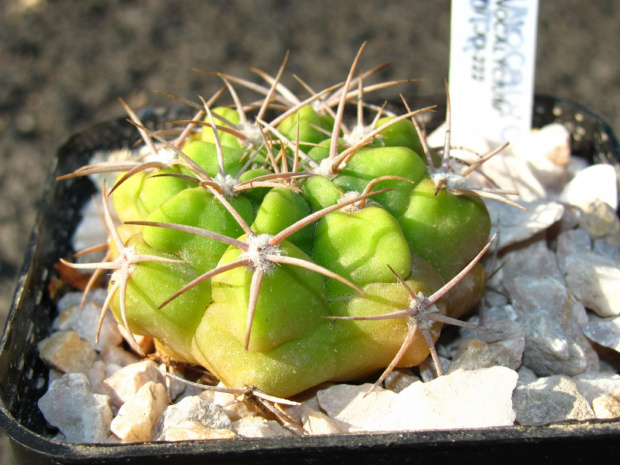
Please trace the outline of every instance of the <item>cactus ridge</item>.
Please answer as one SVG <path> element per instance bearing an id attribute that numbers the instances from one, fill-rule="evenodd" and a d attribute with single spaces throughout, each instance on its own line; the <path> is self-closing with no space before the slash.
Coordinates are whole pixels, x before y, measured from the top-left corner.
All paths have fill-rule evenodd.
<path id="1" fill-rule="evenodd" d="M 486 178 L 483 185 L 470 183 L 468 176 L 503 149 L 504 145 L 468 165 L 451 157 L 449 95 L 444 148 L 429 148 L 417 118 L 434 107 L 411 110 L 402 97 L 406 111 L 400 115 L 363 101 L 367 93 L 416 80 L 397 80 L 369 86 L 363 82 L 384 68 L 385 64 L 355 75 L 363 46 L 356 56 L 345 81 L 318 92 L 296 77 L 311 96 L 300 99 L 281 82 L 288 54 L 275 76 L 253 68 L 266 86 L 222 73 L 200 70 L 221 79 L 224 86 L 209 99 L 196 103 L 172 96 L 195 109 L 194 118 L 171 121 L 172 130 L 152 131 L 146 127 L 124 101 L 120 100 L 144 145 L 133 159 L 90 164 L 57 179 L 118 172 L 114 187 L 103 186 L 103 221 L 110 237 L 106 258 L 100 263 L 66 265 L 94 271 L 86 294 L 103 270 L 113 270 L 100 321 L 109 306 L 129 336 L 129 344 L 141 354 L 134 333 L 156 338 L 160 350 L 188 363 L 201 364 L 232 389 L 241 389 L 240 393 L 262 392 L 264 396 L 288 397 L 324 381 L 354 379 L 381 370 L 376 387 L 398 366 L 414 366 L 431 356 L 440 375 L 441 369 L 434 344 L 443 323 L 471 327 L 457 319 L 477 302 L 485 285 L 485 273 L 478 261 L 489 248 L 490 219 L 480 196 L 514 204 Z M 263 98 L 244 106 L 234 85 L 259 93 Z M 345 108 L 353 101 L 357 113 L 351 125 L 345 119 Z M 232 97 L 232 107 L 215 105 L 225 91 Z M 113 225 L 109 199 L 122 224 Z M 366 110 L 375 114 L 366 125 Z"/>

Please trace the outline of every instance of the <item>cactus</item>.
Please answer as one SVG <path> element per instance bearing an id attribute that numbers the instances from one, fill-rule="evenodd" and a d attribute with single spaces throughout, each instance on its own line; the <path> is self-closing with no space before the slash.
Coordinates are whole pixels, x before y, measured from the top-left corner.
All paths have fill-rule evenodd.
<path id="1" fill-rule="evenodd" d="M 450 158 L 449 123 L 444 149 L 430 150 L 414 116 L 432 108 L 408 111 L 398 116 L 363 102 L 365 92 L 402 83 L 398 80 L 368 87 L 362 82 L 382 67 L 354 76 L 361 48 L 344 83 L 301 100 L 280 83 L 284 64 L 274 78 L 260 71 L 267 87 L 219 73 L 235 104 L 231 107 L 215 105 L 221 93 L 197 105 L 195 118 L 171 122 L 179 128 L 173 139 L 147 129 L 123 102 L 133 124 L 143 137 L 147 154 L 128 161 L 87 166 L 60 179 L 111 171 L 120 173 L 113 188 L 103 187 L 103 216 L 110 238 L 107 256 L 101 263 L 67 265 L 94 270 L 92 283 L 102 270 L 112 270 L 108 298 L 102 309 L 102 318 L 109 307 L 129 335 L 129 343 L 140 352 L 134 334 L 153 336 L 161 353 L 180 361 L 204 366 L 230 388 L 252 386 L 272 396 L 288 397 L 322 382 L 352 380 L 383 369 L 378 384 L 397 366 L 416 366 L 430 355 L 440 370 L 434 345 L 443 324 L 467 325 L 457 319 L 480 300 L 486 277 L 478 261 L 489 246 L 490 219 L 481 196 L 498 198 L 496 191 L 468 187 L 464 177 L 478 166 L 460 166 Z M 233 85 L 247 86 L 265 96 L 251 111 L 241 104 Z M 357 120 L 353 126 L 345 124 L 344 111 L 351 100 L 357 102 Z M 122 225 L 114 225 L 108 204 L 110 198 Z M 377 112 L 370 124 L 366 125 L 363 112 Z"/>

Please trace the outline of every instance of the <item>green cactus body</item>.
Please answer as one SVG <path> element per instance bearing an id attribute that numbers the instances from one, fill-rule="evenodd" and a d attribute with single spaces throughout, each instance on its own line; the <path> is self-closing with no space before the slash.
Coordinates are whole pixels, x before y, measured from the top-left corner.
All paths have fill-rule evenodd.
<path id="1" fill-rule="evenodd" d="M 445 279 L 450 279 L 460 271 L 481 249 L 487 241 L 491 225 L 488 212 L 483 202 L 479 198 L 451 194 L 441 189 L 436 195 L 436 186 L 429 178 L 425 178 L 412 190 L 406 210 L 398 219 L 411 250 L 430 262 Z"/>
<path id="2" fill-rule="evenodd" d="M 395 282 L 395 278 L 387 266 L 388 264 L 406 279 L 409 275 L 411 268 L 410 252 L 399 224 L 386 210 L 377 206 L 368 206 L 358 211 L 350 213 L 339 211 L 330 213 L 318 221 L 314 247 L 314 259 L 321 265 L 334 271 L 359 286 L 375 283 Z M 352 296 L 355 292 L 349 287 L 337 281 L 328 281 L 327 286 L 327 295 L 332 300 Z"/>
<path id="3" fill-rule="evenodd" d="M 187 144 L 183 147 L 183 152 L 192 159 L 206 171 L 210 176 L 214 177 L 219 173 L 219 168 L 216 145 L 214 143 L 202 141 L 194 141 Z M 239 148 L 235 148 L 230 146 L 222 145 L 223 158 L 224 162 L 224 171 L 231 176 L 236 176 L 242 167 L 240 160 L 245 151 Z"/>
<path id="4" fill-rule="evenodd" d="M 389 147 L 407 147 L 420 156 L 424 155 L 424 150 L 418 134 L 413 123 L 409 120 L 402 120 L 385 129 L 380 133 L 382 137 L 380 140 L 383 144 L 382 145 Z M 385 117 L 378 120 L 376 126 L 379 127 L 393 119 L 393 117 Z"/>
<path id="5" fill-rule="evenodd" d="M 274 266 L 265 273 L 262 284 L 263 290 L 259 295 L 248 350 L 252 352 L 266 352 L 284 343 L 306 337 L 325 321 L 321 318 L 329 315 L 325 290 L 325 285 L 323 277 L 306 269 L 286 265 Z M 248 267 L 240 267 L 212 278 L 214 304 L 208 310 L 216 324 L 234 336 L 243 344 L 247 326 L 247 313 L 252 275 Z M 310 259 L 303 251 L 290 243 L 284 242 L 280 247 L 280 253 L 287 256 L 305 259 Z M 242 254 L 238 248 L 230 247 L 223 256 L 219 265 L 225 265 L 239 259 Z"/>
<path id="6" fill-rule="evenodd" d="M 393 190 L 377 195 L 373 200 L 381 204 L 393 215 L 398 215 L 406 209 L 411 191 L 415 183 L 419 182 L 426 174 L 426 167 L 420 158 L 412 151 L 405 147 L 381 147 L 364 149 L 356 153 L 334 179 L 334 183 L 347 191 L 357 191 L 362 192 L 371 181 L 384 176 L 397 176 L 411 180 L 411 183 L 403 180 L 389 180 L 381 181 L 377 187 L 381 189 L 388 188 Z"/>
<path id="7" fill-rule="evenodd" d="M 326 139 L 322 138 L 318 144 L 310 148 L 310 149 L 307 153 L 309 157 L 313 160 L 318 163 L 327 158 L 328 158 L 331 141 L 331 138 Z M 337 152 L 340 153 L 346 146 L 345 142 L 340 138 L 337 147 Z"/>
<path id="8" fill-rule="evenodd" d="M 161 309 L 158 308 L 161 303 L 188 282 L 196 278 L 200 274 L 188 263 L 174 264 L 166 264 L 151 262 L 144 262 L 135 266 L 125 294 L 125 305 L 128 309 L 127 314 L 128 322 L 133 332 L 139 335 L 147 335 L 158 339 L 165 345 L 173 349 L 178 358 L 189 363 L 197 363 L 191 352 L 191 340 L 204 313 L 211 300 L 211 286 L 207 281 L 192 289 Z M 127 245 L 135 254 L 147 254 L 170 258 L 175 257 L 148 246 L 139 233 L 131 238 Z M 121 314 L 120 293 L 116 292 L 111 302 L 112 311 L 117 320 L 122 321 Z"/>
<path id="9" fill-rule="evenodd" d="M 212 110 L 212 114 L 220 116 L 233 125 L 236 126 L 240 123 L 240 117 L 238 112 L 231 108 L 225 107 L 217 107 Z M 223 147 L 228 147 L 236 149 L 243 149 L 242 145 L 239 143 L 239 139 L 234 135 L 218 129 L 218 137 Z M 198 137 L 194 139 L 213 144 L 215 143 L 215 137 L 211 128 L 207 128 L 200 132 Z M 214 121 L 217 125 L 225 127 L 228 125 L 215 116 Z M 210 123 L 210 119 L 207 115 L 204 120 L 206 123 Z"/>
<path id="10" fill-rule="evenodd" d="M 316 211 L 336 204 L 342 195 L 343 191 L 329 179 L 323 176 L 313 176 L 302 181 L 302 187 L 304 195 L 313 210 Z"/>
<path id="11" fill-rule="evenodd" d="M 339 105 L 332 113 L 319 114 L 311 104 L 294 108 L 272 125 L 263 122 L 287 100 L 274 86 L 254 119 L 243 114 L 244 108 L 217 107 L 211 111 L 227 120 L 214 119 L 216 125 L 230 128 L 236 135 L 204 125 L 189 135 L 181 149 L 185 155 L 173 167 L 143 171 L 129 177 L 112 195 L 114 207 L 125 224 L 120 238 L 112 234 L 118 271 L 113 277 L 111 306 L 117 319 L 133 333 L 155 337 L 162 351 L 184 361 L 201 364 L 230 387 L 255 386 L 269 394 L 287 397 L 325 381 L 352 380 L 392 366 L 415 366 L 435 352 L 431 342 L 437 338 L 445 315 L 460 316 L 476 303 L 483 292 L 486 277 L 483 267 L 476 263 L 488 241 L 490 217 L 481 199 L 434 181 L 437 170 L 428 164 L 414 124 L 406 118 L 383 130 L 374 140 L 371 131 L 395 120 L 393 116 L 378 118 L 368 130 L 359 113 L 356 132 L 343 127 L 340 117 L 347 99 L 324 97 L 323 107 Z M 132 249 L 156 258 L 134 264 L 122 261 L 124 252 Z M 448 292 L 443 286 L 458 274 L 460 282 Z M 238 134 L 262 133 L 262 137 L 251 140 Z M 180 150 L 153 134 L 164 147 Z M 293 147 L 299 131 L 299 147 L 305 156 Z M 340 138 L 334 145 L 327 134 Z"/>
<path id="12" fill-rule="evenodd" d="M 252 226 L 252 230 L 259 234 L 269 234 L 273 235 L 283 230 L 287 227 L 309 215 L 311 212 L 311 208 L 301 195 L 293 191 L 284 189 L 275 188 L 267 193 L 257 212 L 256 217 Z M 311 253 L 314 225 L 309 225 L 294 234 L 288 238 L 289 241 L 299 247 L 307 253 Z"/>
<path id="13" fill-rule="evenodd" d="M 308 144 L 317 144 L 325 139 L 325 134 L 321 129 L 331 131 L 331 126 L 325 118 L 320 116 L 310 105 L 306 105 L 296 112 L 286 118 L 279 124 L 277 129 L 290 141 L 295 141 L 297 137 L 298 125 L 299 127 L 299 140 L 305 142 L 300 144 L 300 149 L 305 152 L 309 151 L 313 146 Z"/>
<path id="14" fill-rule="evenodd" d="M 174 177 L 167 176 L 161 177 L 154 177 L 152 173 L 138 173 L 124 181 L 115 191 L 113 197 L 113 201 L 115 210 L 120 219 L 124 221 L 146 219 L 150 213 L 161 205 L 164 201 L 185 189 L 190 185 L 187 181 Z M 177 168 L 170 168 L 156 171 L 156 175 L 169 174 L 177 174 L 181 171 Z"/>
<path id="15" fill-rule="evenodd" d="M 150 221 L 184 225 L 206 229 L 221 234 L 232 237 L 237 237 L 243 233 L 242 229 L 230 214 L 214 196 L 202 188 L 198 187 L 184 190 L 165 202 L 146 219 Z M 228 246 L 218 241 L 189 233 L 170 229 L 146 226 L 143 232 L 144 241 L 153 248 L 180 257 L 185 260 L 202 273 L 215 267 Z M 240 195 L 230 200 L 237 210 L 245 220 L 251 222 L 255 214 L 253 206 L 249 200 Z"/>
<path id="16" fill-rule="evenodd" d="M 415 127 L 410 120 L 403 120 L 385 129 L 380 133 L 382 137 L 380 141 L 383 146 L 392 147 L 405 147 L 409 148 L 421 158 L 425 164 L 428 164 L 423 145 Z M 441 158 L 435 153 L 431 151 L 431 157 L 435 166 L 441 165 Z M 393 117 L 380 118 L 377 124 L 378 128 L 393 119 Z"/>
<path id="17" fill-rule="evenodd" d="M 340 328 L 342 335 L 339 339 L 340 349 L 345 355 L 341 360 L 341 364 L 350 366 L 351 372 L 338 380 L 353 379 L 370 373 L 383 367 L 393 359 L 395 354 L 400 348 L 403 339 L 406 335 L 407 323 L 402 320 L 356 321 L 336 321 L 336 328 Z M 375 316 L 406 308 L 410 298 L 402 286 L 396 283 L 374 283 L 363 287 L 364 295 L 357 295 L 348 300 L 333 302 L 332 311 L 335 316 Z M 404 282 L 416 293 L 421 292 L 428 296 L 443 285 L 443 280 L 425 260 L 413 255 L 411 261 L 410 278 Z M 400 366 L 418 366 L 429 354 L 429 348 L 420 334 L 416 334 L 411 346 L 400 362 Z M 439 336 L 440 324 L 434 324 L 429 332 L 434 341 Z M 440 313 L 446 313 L 446 302 L 440 301 L 438 305 Z M 372 362 L 365 357 L 374 358 Z M 347 371 L 341 367 L 340 371 Z"/>
<path id="18" fill-rule="evenodd" d="M 257 187 L 255 188 L 249 189 L 245 192 L 245 196 L 252 201 L 254 205 L 258 208 L 262 202 L 265 196 L 271 189 L 267 187 Z M 246 182 L 259 177 L 272 174 L 272 172 L 265 168 L 256 168 L 254 169 L 250 169 L 242 173 L 239 177 L 239 182 L 241 183 Z"/>
<path id="19" fill-rule="evenodd" d="M 407 324 L 401 320 L 363 321 L 335 321 L 323 320 L 304 335 L 264 351 L 245 351 L 242 339 L 229 331 L 227 327 L 221 325 L 221 319 L 211 318 L 211 312 L 220 313 L 213 304 L 205 314 L 192 342 L 192 352 L 196 359 L 228 385 L 235 386 L 252 385 L 277 397 L 288 397 L 324 381 L 346 381 L 368 375 L 390 363 L 406 334 Z M 400 285 L 393 283 L 373 283 L 363 288 L 365 294 L 345 301 L 338 301 L 330 306 L 331 315 L 363 317 L 382 314 L 407 307 L 409 297 Z M 401 366 L 417 366 L 428 357 L 429 349 L 421 335 L 414 339 L 410 348 L 401 361 Z M 429 293 L 441 286 L 443 280 L 435 273 L 424 277 L 424 281 L 408 280 L 407 284 L 414 290 Z M 432 329 L 432 336 L 435 340 L 439 334 L 439 324 Z"/>

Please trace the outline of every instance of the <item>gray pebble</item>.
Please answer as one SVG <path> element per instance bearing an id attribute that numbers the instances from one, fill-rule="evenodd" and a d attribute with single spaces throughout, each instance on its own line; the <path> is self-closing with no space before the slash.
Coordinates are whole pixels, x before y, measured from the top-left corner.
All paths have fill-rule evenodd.
<path id="1" fill-rule="evenodd" d="M 620 375 L 613 373 L 585 373 L 574 378 L 574 380 L 579 390 L 590 403 L 599 396 L 611 394 L 620 389 Z"/>
<path id="2" fill-rule="evenodd" d="M 180 402 L 179 402 L 168 407 L 161 416 L 155 427 L 154 436 L 155 440 L 163 440 L 167 429 L 175 427 L 188 421 L 197 422 L 205 426 L 215 429 L 232 429 L 232 423 L 226 414 L 217 406 L 197 396 L 184 397 Z"/>
<path id="3" fill-rule="evenodd" d="M 615 237 L 612 238 L 608 238 L 600 239 L 595 240 L 593 244 L 593 252 L 604 257 L 606 257 L 616 262 L 616 263 L 620 262 L 620 247 L 615 243 L 608 239 L 615 239 Z"/>
<path id="4" fill-rule="evenodd" d="M 620 221 L 614 209 L 608 204 L 600 199 L 597 199 L 584 208 L 584 212 L 580 219 L 580 226 L 587 231 L 590 235 L 594 239 L 612 235 L 620 232 Z"/>
<path id="5" fill-rule="evenodd" d="M 525 426 L 543 425 L 572 420 L 583 421 L 595 418 L 594 413 L 590 405 L 583 395 L 579 392 L 575 383 L 569 378 L 565 376 L 552 376 L 545 378 L 541 378 L 531 383 L 518 385 L 513 394 L 513 405 L 518 423 Z"/>
<path id="6" fill-rule="evenodd" d="M 501 225 L 502 229 L 499 235 L 498 242 L 498 247 L 500 250 L 511 245 L 523 242 L 533 237 L 538 233 L 545 230 L 560 219 L 564 211 L 564 206 L 560 203 L 545 201 L 538 201 L 534 202 L 518 202 L 529 210 L 519 210 L 512 206 L 501 202 L 488 202 L 487 205 L 493 226 Z"/>
<path id="7" fill-rule="evenodd" d="M 585 327 L 584 332 L 589 339 L 605 347 L 611 348 L 617 352 L 620 352 L 620 317 L 608 318 L 604 319 L 591 315 L 590 317 L 590 321 Z"/>
<path id="8" fill-rule="evenodd" d="M 110 434 L 109 430 L 113 417 L 109 402 L 109 397 L 105 395 L 93 394 L 90 390 L 90 384 L 86 375 L 79 373 L 69 373 L 52 382 L 47 392 L 38 402 L 38 406 L 48 423 L 58 428 L 65 437 L 67 442 L 76 443 L 88 443 L 105 442 Z"/>
<path id="9" fill-rule="evenodd" d="M 557 320 L 557 315 L 546 309 L 535 309 L 519 318 L 525 332 L 526 344 L 522 363 L 540 376 L 547 376 L 557 374 L 572 376 L 583 372 L 587 369 L 588 359 L 586 351 L 578 339 L 571 337 L 565 329 L 561 321 Z"/>
<path id="10" fill-rule="evenodd" d="M 53 334 L 49 337 L 39 342 L 37 346 L 40 358 L 49 366 L 54 368 L 64 373 L 86 373 L 90 368 L 97 358 L 97 354 L 91 344 L 81 339 L 77 333 L 73 331 L 61 331 Z"/>
<path id="11" fill-rule="evenodd" d="M 620 315 L 620 271 L 620 264 L 611 259 L 592 253 L 569 254 L 566 258 L 566 265 L 565 276 L 568 287 L 575 297 L 586 307 L 592 310 L 602 317 L 608 317 Z"/>
<path id="12" fill-rule="evenodd" d="M 574 253 L 583 253 L 590 252 L 592 249 L 591 238 L 587 231 L 580 228 L 562 232 L 557 238 L 556 255 L 559 269 L 563 271 L 565 270 L 565 261 L 567 256 Z"/>
<path id="13" fill-rule="evenodd" d="M 536 237 L 533 241 L 508 250 L 501 260 L 503 264 L 502 272 L 504 290 L 510 286 L 514 279 L 521 276 L 531 277 L 552 277 L 561 281 L 563 280 L 563 275 L 557 265 L 555 253 L 548 249 L 546 239 L 544 234 Z"/>

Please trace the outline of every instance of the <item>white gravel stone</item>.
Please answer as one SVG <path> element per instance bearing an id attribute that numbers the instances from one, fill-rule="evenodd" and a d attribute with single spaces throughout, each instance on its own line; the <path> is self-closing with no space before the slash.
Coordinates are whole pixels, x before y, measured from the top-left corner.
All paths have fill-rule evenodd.
<path id="1" fill-rule="evenodd" d="M 511 304 L 500 304 L 502 305 L 484 306 L 479 311 L 479 321 L 484 327 L 491 323 L 501 321 L 516 321 L 517 317 L 517 314 L 514 308 Z"/>
<path id="2" fill-rule="evenodd" d="M 336 434 L 348 431 L 348 425 L 344 429 L 341 423 L 331 418 L 324 413 L 311 408 L 306 404 L 302 402 L 301 411 L 301 418 L 303 427 L 310 435 L 323 435 Z"/>
<path id="3" fill-rule="evenodd" d="M 272 420 L 266 420 L 265 418 L 257 416 L 252 416 L 248 417 L 245 417 L 233 422 L 233 427 L 238 436 L 249 438 L 274 437 L 291 436 L 292 434 L 278 423 Z"/>
<path id="4" fill-rule="evenodd" d="M 514 370 L 518 369 L 520 365 L 525 343 L 524 336 L 519 339 L 515 339 L 488 344 L 482 340 L 476 339 L 463 339 L 459 345 L 455 355 L 450 366 L 449 373 L 459 370 L 473 370 L 498 366 L 503 366 Z"/>
<path id="5" fill-rule="evenodd" d="M 122 366 L 111 363 L 105 365 L 106 378 L 110 377 L 123 368 Z"/>
<path id="6" fill-rule="evenodd" d="M 513 398 L 513 404 L 516 415 L 517 422 L 524 426 L 543 425 L 571 420 L 583 421 L 595 418 L 594 412 L 586 399 L 579 391 L 575 383 L 566 376 L 559 375 L 539 379 L 531 383 L 518 386 L 515 390 Z"/>
<path id="7" fill-rule="evenodd" d="M 124 442 L 137 442 L 150 441 L 153 436 L 153 429 L 160 416 L 169 404 L 169 400 L 165 386 L 162 384 L 149 381 L 140 388 L 134 395 L 127 399 L 110 425 L 110 430 L 120 439 Z"/>
<path id="8" fill-rule="evenodd" d="M 383 420 L 388 413 L 391 405 L 399 395 L 391 391 L 378 387 L 371 392 L 372 384 L 368 383 L 360 385 L 336 384 L 326 389 L 317 392 L 317 397 L 320 407 L 326 412 L 329 417 L 353 426 L 349 431 L 380 431 L 385 428 Z"/>
<path id="9" fill-rule="evenodd" d="M 587 253 L 592 251 L 592 241 L 588 232 L 580 228 L 561 232 L 557 239 L 556 254 L 558 266 L 561 271 L 565 272 L 565 260 L 568 255 L 576 253 Z"/>
<path id="10" fill-rule="evenodd" d="M 205 400 L 209 402 L 213 401 L 212 397 L 204 396 L 205 390 L 197 386 L 191 385 L 186 385 L 183 391 L 173 402 L 178 403 L 186 397 L 199 396 Z"/>
<path id="11" fill-rule="evenodd" d="M 501 281 L 492 280 L 492 283 L 497 285 L 496 289 L 506 291 L 514 279 L 521 276 L 532 277 L 552 277 L 563 282 L 564 276 L 557 265 L 555 253 L 548 249 L 545 234 L 541 233 L 530 241 L 511 247 L 500 259 L 496 266 L 502 266 L 500 275 Z"/>
<path id="12" fill-rule="evenodd" d="M 495 201 L 487 204 L 493 227 L 493 233 L 500 225 L 502 228 L 498 238 L 498 249 L 502 249 L 510 245 L 522 242 L 533 237 L 538 233 L 545 230 L 560 219 L 565 209 L 561 203 L 545 201 L 529 202 L 518 202 L 530 211 L 525 211 L 504 203 Z"/>
<path id="13" fill-rule="evenodd" d="M 568 169 L 572 177 L 573 177 L 580 172 L 586 168 L 591 165 L 591 162 L 584 158 L 576 155 L 572 154 Z"/>
<path id="14" fill-rule="evenodd" d="M 127 351 L 120 346 L 115 345 L 111 346 L 108 346 L 103 349 L 100 354 L 101 359 L 107 364 L 110 365 L 112 364 L 117 366 L 122 367 L 135 363 L 139 362 L 140 360 L 134 353 Z"/>
<path id="15" fill-rule="evenodd" d="M 415 383 L 398 394 L 378 388 L 364 398 L 371 385 L 367 384 L 359 386 L 336 385 L 318 393 L 319 402 L 329 416 L 352 425 L 350 431 L 384 431 L 474 428 L 512 425 L 515 417 L 511 404 L 512 392 L 516 385 L 518 376 L 516 372 L 504 367 L 495 367 L 486 369 L 468 371 L 462 370 L 446 375 L 427 383 Z"/>
<path id="16" fill-rule="evenodd" d="M 53 440 L 59 442 L 71 442 L 69 441 L 68 441 L 65 435 L 60 432 L 57 432 L 52 439 Z M 106 442 L 107 444 L 107 441 Z"/>
<path id="17" fill-rule="evenodd" d="M 612 260 L 617 263 L 620 263 L 620 247 L 617 243 L 613 243 L 608 240 L 613 238 L 606 238 L 594 240 L 593 247 L 593 252 L 597 254 Z"/>
<path id="18" fill-rule="evenodd" d="M 101 351 L 105 346 L 115 346 L 121 344 L 123 339 L 118 329 L 118 326 L 111 312 L 107 312 L 99 336 L 99 342 L 96 344 L 96 334 L 102 306 L 107 294 L 105 289 L 94 289 L 89 294 L 83 308 L 80 305 L 82 297 L 82 293 L 70 293 L 65 295 L 59 302 L 58 307 L 60 314 L 54 321 L 52 327 L 58 331 L 76 331 L 80 337 L 91 344 L 97 351 Z"/>
<path id="19" fill-rule="evenodd" d="M 118 407 L 122 406 L 124 402 L 136 394 L 141 387 L 149 382 L 160 383 L 164 385 L 165 381 L 163 376 L 153 361 L 145 361 L 129 365 L 119 370 L 103 382 L 115 392 L 111 397 L 111 403 Z"/>
<path id="20" fill-rule="evenodd" d="M 216 429 L 206 426 L 199 422 L 188 420 L 177 425 L 166 429 L 163 435 L 159 440 L 170 441 L 209 440 L 233 439 L 237 436 L 233 431 L 226 429 Z"/>
<path id="21" fill-rule="evenodd" d="M 588 360 L 586 349 L 579 338 L 573 337 L 567 332 L 561 320 L 557 319 L 557 314 L 547 309 L 533 309 L 530 313 L 524 314 L 520 321 L 525 331 L 526 337 L 526 345 L 523 360 L 523 364 L 534 371 L 538 376 L 548 376 L 554 374 L 565 374 L 571 376 L 584 372 L 587 368 Z"/>
<path id="22" fill-rule="evenodd" d="M 516 372 L 504 367 L 494 367 L 485 369 L 468 371 L 462 370 L 441 377 L 428 383 L 415 383 L 400 393 L 396 401 L 392 402 L 389 422 L 394 424 L 393 429 L 416 430 L 470 428 L 481 428 L 495 426 L 508 426 L 513 424 L 515 417 L 512 407 L 511 398 L 518 376 Z"/>
<path id="23" fill-rule="evenodd" d="M 181 424 L 189 421 L 199 423 L 211 429 L 221 429 L 232 430 L 232 425 L 230 420 L 226 414 L 217 406 L 204 400 L 197 396 L 194 396 L 185 398 L 176 404 L 168 406 L 158 421 L 154 433 L 155 440 L 163 440 L 166 435 L 168 429 L 177 427 Z"/>
<path id="24" fill-rule="evenodd" d="M 611 348 L 617 352 L 620 352 L 620 317 L 617 317 L 602 319 L 591 314 L 589 323 L 585 326 L 584 331 L 585 335 L 591 340 L 605 347 Z"/>
<path id="25" fill-rule="evenodd" d="M 620 387 L 620 375 L 613 373 L 587 373 L 574 378 L 574 382 L 576 383 L 578 389 L 590 403 L 596 398 L 605 395 L 614 394 Z"/>
<path id="26" fill-rule="evenodd" d="M 554 123 L 537 130 L 534 130 L 517 140 L 512 149 L 513 154 L 517 157 L 526 160 L 533 169 L 534 175 L 547 187 L 558 189 L 568 181 L 570 175 L 567 169 L 571 159 L 570 146 L 570 134 L 564 126 L 558 123 Z"/>
<path id="27" fill-rule="evenodd" d="M 62 372 L 53 368 L 54 367 L 50 367 L 48 377 L 48 383 L 49 385 L 56 380 L 61 378 L 65 373 Z"/>
<path id="28" fill-rule="evenodd" d="M 602 317 L 620 316 L 620 264 L 594 253 L 583 253 L 581 254 L 573 254 L 566 257 L 566 269 L 565 276 L 568 287 L 575 297 L 586 307 L 592 310 Z"/>
<path id="29" fill-rule="evenodd" d="M 509 296 L 516 312 L 518 316 L 517 320 L 525 314 L 529 313 L 533 309 L 548 309 L 557 316 L 562 317 L 568 301 L 569 295 L 563 281 L 550 276 L 517 276 L 508 286 Z"/>
<path id="30" fill-rule="evenodd" d="M 87 373 L 91 388 L 91 391 L 94 393 L 110 396 L 114 395 L 114 390 L 104 383 L 104 381 L 107 377 L 106 368 L 106 363 L 100 360 L 96 360 L 93 364 Z"/>
<path id="31" fill-rule="evenodd" d="M 617 174 L 614 167 L 609 164 L 596 164 L 588 167 L 580 171 L 576 175 L 564 188 L 561 194 L 560 199 L 565 202 L 571 204 L 584 208 L 593 201 L 598 199 L 604 201 L 614 210 L 618 209 Z"/>
<path id="32" fill-rule="evenodd" d="M 537 375 L 530 369 L 524 366 L 521 366 L 517 372 L 519 376 L 518 383 L 518 385 L 531 383 L 539 379 Z"/>
<path id="33" fill-rule="evenodd" d="M 522 363 L 540 376 L 548 376 L 556 374 L 576 375 L 586 370 L 590 358 L 597 360 L 591 347 L 582 332 L 587 320 L 585 309 L 569 295 L 563 283 L 552 277 L 530 277 L 522 276 L 514 279 L 508 288 L 512 302 L 519 316 L 517 320 L 525 332 L 526 344 Z"/>
<path id="34" fill-rule="evenodd" d="M 595 413 L 596 418 L 601 419 L 611 419 L 620 418 L 620 400 L 612 395 L 604 395 L 594 399 L 592 402 L 592 406 Z"/>
<path id="35" fill-rule="evenodd" d="M 68 292 L 60 298 L 56 304 L 57 311 L 60 314 L 72 307 L 80 305 L 82 300 L 83 294 L 82 292 Z M 93 300 L 94 296 L 99 296 L 102 292 L 105 293 L 105 290 L 101 289 L 96 289 L 90 292 L 87 298 L 88 301 Z"/>
<path id="36" fill-rule="evenodd" d="M 509 287 L 509 292 L 514 308 L 517 313 L 517 321 L 533 309 L 546 309 L 559 320 L 569 322 L 565 324 L 566 331 L 576 334 L 581 334 L 583 327 L 587 324 L 588 320 L 585 308 L 574 299 L 567 289 L 562 280 L 551 276 L 521 276 L 514 279 Z"/>
<path id="37" fill-rule="evenodd" d="M 87 377 L 81 373 L 71 373 L 63 376 L 52 383 L 49 388 L 47 393 L 38 401 L 38 405 L 48 423 L 58 428 L 66 438 L 66 441 L 73 443 L 92 443 L 105 442 L 110 434 L 109 429 L 113 416 L 109 403 L 109 396 L 95 394 L 90 391 L 90 384 Z"/>
<path id="38" fill-rule="evenodd" d="M 617 235 L 620 233 L 620 220 L 617 215 L 616 210 L 603 201 L 596 200 L 584 207 L 581 215 L 579 221 L 580 226 L 587 231 L 592 238 L 595 239 Z"/>
<path id="39" fill-rule="evenodd" d="M 73 331 L 62 331 L 54 334 L 38 343 L 39 356 L 46 364 L 64 373 L 86 373 L 97 358 L 97 354 L 93 347 L 87 342 L 81 339 L 77 333 Z"/>
<path id="40" fill-rule="evenodd" d="M 485 321 L 484 326 L 492 331 L 486 331 L 464 328 L 460 328 L 460 334 L 463 340 L 477 340 L 487 345 L 472 346 L 469 355 L 459 346 L 452 361 L 453 366 L 456 362 L 456 367 L 449 366 L 451 371 L 460 368 L 469 370 L 494 366 L 504 366 L 516 371 L 521 365 L 525 348 L 525 335 L 521 326 L 516 321 L 508 320 L 497 320 L 495 321 Z M 480 325 L 480 316 L 474 316 L 467 321 L 475 325 Z M 510 307 L 511 311 L 505 315 L 511 317 L 514 309 Z M 459 349 L 462 350 L 459 356 Z"/>
<path id="41" fill-rule="evenodd" d="M 540 181 L 535 175 L 531 166 L 527 161 L 511 155 L 505 154 L 499 154 L 483 164 L 481 171 L 498 185 L 502 189 L 512 191 L 518 194 L 518 203 L 535 201 L 549 197 L 546 190 Z"/>

